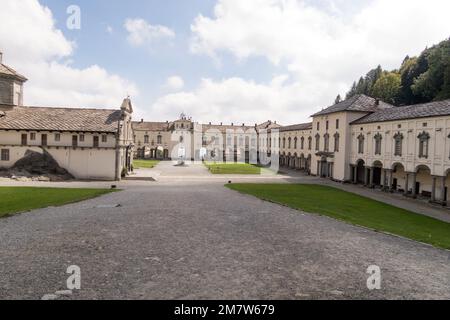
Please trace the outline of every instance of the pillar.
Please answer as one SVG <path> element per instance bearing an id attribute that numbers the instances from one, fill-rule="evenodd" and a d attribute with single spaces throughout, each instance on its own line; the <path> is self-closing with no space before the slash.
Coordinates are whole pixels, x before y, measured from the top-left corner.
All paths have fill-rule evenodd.
<path id="1" fill-rule="evenodd" d="M 417 198 L 416 187 L 416 173 L 414 173 L 416 172 L 412 173 L 412 196 L 413 198 Z"/>
<path id="2" fill-rule="evenodd" d="M 406 197 L 408 194 L 408 186 L 409 182 L 408 184 L 409 180 L 408 182 L 409 178 L 409 173 L 406 173 L 405 181 L 404 194 Z"/>
<path id="3" fill-rule="evenodd" d="M 387 189 L 387 169 L 382 169 L 382 189 L 385 190 Z"/>
<path id="4" fill-rule="evenodd" d="M 392 169 L 388 169 L 389 175 L 389 191 L 392 192 L 393 192 L 393 171 Z"/>
<path id="5" fill-rule="evenodd" d="M 367 167 L 366 167 L 364 169 L 364 185 L 367 186 L 368 186 L 369 182 L 368 184 L 368 172 L 369 168 Z"/>
<path id="6" fill-rule="evenodd" d="M 442 177 L 441 192 L 441 201 L 443 206 L 446 206 L 447 205 L 446 201 L 445 197 L 446 199 L 445 188 L 445 183 L 446 177 Z"/>
<path id="7" fill-rule="evenodd" d="M 370 167 L 370 179 L 369 186 L 370 188 L 374 188 L 373 180 L 374 178 L 374 168 L 372 167 Z"/>
<path id="8" fill-rule="evenodd" d="M 436 181 L 437 177 L 436 176 L 432 176 L 432 183 L 431 198 L 431 202 L 435 202 L 436 200 Z"/>

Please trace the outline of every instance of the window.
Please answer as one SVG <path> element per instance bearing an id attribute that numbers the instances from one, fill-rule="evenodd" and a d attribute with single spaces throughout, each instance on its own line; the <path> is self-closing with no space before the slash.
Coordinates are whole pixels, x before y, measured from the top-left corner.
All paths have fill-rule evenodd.
<path id="1" fill-rule="evenodd" d="M 320 129 L 320 122 L 318 122 L 317 125 L 317 131 L 321 130 Z"/>
<path id="2" fill-rule="evenodd" d="M 28 138 L 27 134 L 22 134 L 21 137 L 21 143 L 22 145 L 26 145 L 28 144 L 27 141 L 27 136 Z"/>
<path id="3" fill-rule="evenodd" d="M 159 135 L 157 137 L 157 144 L 162 144 L 162 137 L 163 136 Z"/>
<path id="4" fill-rule="evenodd" d="M 430 136 L 427 132 L 423 131 L 418 137 L 419 141 L 419 158 L 428 158 L 429 142 Z"/>
<path id="5" fill-rule="evenodd" d="M 315 146 L 315 150 L 318 151 L 319 151 L 320 147 L 320 136 L 318 133 L 315 137 L 316 144 Z"/>
<path id="6" fill-rule="evenodd" d="M 56 133 L 54 137 L 55 141 L 58 142 L 60 141 L 61 137 L 59 133 Z"/>
<path id="7" fill-rule="evenodd" d="M 311 150 L 312 148 L 312 137 L 308 137 L 308 150 Z"/>
<path id="8" fill-rule="evenodd" d="M 36 139 L 36 133 L 30 133 L 30 140 L 35 141 Z"/>
<path id="9" fill-rule="evenodd" d="M 398 133 L 394 135 L 395 144 L 394 149 L 394 156 L 402 156 L 402 150 L 403 136 L 404 135 L 399 132 Z"/>
<path id="10" fill-rule="evenodd" d="M 149 143 L 149 137 L 150 136 L 146 135 L 144 137 L 144 143 L 147 144 Z"/>
<path id="11" fill-rule="evenodd" d="M 339 152 L 340 137 L 339 133 L 335 133 L 334 138 L 334 150 L 335 152 Z"/>
<path id="12" fill-rule="evenodd" d="M 47 141 L 47 134 L 42 134 L 41 137 L 41 145 L 43 146 L 47 146 L 48 142 Z"/>
<path id="13" fill-rule="evenodd" d="M 283 138 L 283 148 L 286 148 L 286 138 Z"/>
<path id="14" fill-rule="evenodd" d="M 73 135 L 72 138 L 72 147 L 77 147 L 78 145 L 78 137 L 77 135 Z"/>
<path id="15" fill-rule="evenodd" d="M 107 135 L 102 135 L 102 143 L 106 143 L 107 141 Z"/>
<path id="16" fill-rule="evenodd" d="M 363 134 L 360 134 L 357 139 L 358 139 L 358 152 L 359 154 L 363 154 L 364 152 L 364 144 L 365 138 Z"/>
<path id="17" fill-rule="evenodd" d="M 329 135 L 328 133 L 324 135 L 324 151 L 327 152 L 329 151 Z"/>
<path id="18" fill-rule="evenodd" d="M 93 147 L 98 148 L 99 146 L 99 138 L 98 136 L 94 136 L 93 139 Z"/>
<path id="19" fill-rule="evenodd" d="M 82 133 L 79 137 L 79 141 L 82 142 L 86 141 L 85 140 L 85 135 L 83 134 Z"/>
<path id="20" fill-rule="evenodd" d="M 288 141 L 288 147 L 290 150 L 291 146 L 291 139 L 289 136 Z"/>
<path id="21" fill-rule="evenodd" d="M 9 161 L 10 159 L 9 149 L 1 149 L 1 161 Z"/>
<path id="22" fill-rule="evenodd" d="M 339 129 L 339 119 L 336 119 L 336 129 Z"/>
<path id="23" fill-rule="evenodd" d="M 304 137 L 302 137 L 301 140 L 301 148 L 303 151 L 304 147 Z"/>
<path id="24" fill-rule="evenodd" d="M 381 155 L 382 145 L 382 135 L 379 133 L 378 133 L 374 136 L 375 142 L 375 155 Z"/>
<path id="25" fill-rule="evenodd" d="M 329 128 L 329 121 L 326 121 L 326 130 L 330 129 Z"/>
<path id="26" fill-rule="evenodd" d="M 297 149 L 298 143 L 298 139 L 296 136 L 294 139 L 294 148 Z"/>

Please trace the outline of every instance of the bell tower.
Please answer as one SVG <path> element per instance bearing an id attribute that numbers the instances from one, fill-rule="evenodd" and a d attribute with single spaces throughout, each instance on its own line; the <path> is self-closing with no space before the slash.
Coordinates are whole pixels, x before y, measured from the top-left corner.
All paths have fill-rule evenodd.
<path id="1" fill-rule="evenodd" d="M 28 79 L 21 75 L 11 68 L 3 64 L 3 54 L 4 53 L 0 52 L 0 106 L 8 106 L 6 107 L 23 106 L 23 85 Z"/>

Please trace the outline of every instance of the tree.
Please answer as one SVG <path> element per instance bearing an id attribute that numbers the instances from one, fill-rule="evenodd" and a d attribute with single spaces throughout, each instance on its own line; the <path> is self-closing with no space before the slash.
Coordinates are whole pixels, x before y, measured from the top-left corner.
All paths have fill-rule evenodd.
<path id="1" fill-rule="evenodd" d="M 356 82 L 353 82 L 353 84 L 350 90 L 346 95 L 346 99 L 348 99 L 355 95 L 356 93 L 356 86 L 357 86 Z"/>
<path id="2" fill-rule="evenodd" d="M 416 95 L 423 97 L 427 101 L 438 100 L 450 98 L 450 92 L 448 89 L 450 86 L 449 78 L 450 70 L 450 41 L 445 41 L 440 43 L 440 44 L 429 49 L 426 58 L 428 69 L 417 78 L 412 86 L 412 92 Z"/>
<path id="3" fill-rule="evenodd" d="M 430 48 L 426 48 L 418 57 L 412 57 L 406 56 L 399 70 L 395 70 L 390 72 L 384 71 L 380 66 L 369 71 L 365 77 L 361 77 L 358 81 L 353 83 L 352 87 L 346 96 L 347 99 L 357 94 L 364 94 L 374 97 L 381 98 L 386 101 L 397 105 L 408 105 L 446 99 L 450 99 L 450 39 L 448 39 Z M 397 80 L 400 79 L 400 86 Z"/>
<path id="4" fill-rule="evenodd" d="M 335 104 L 337 104 L 341 102 L 342 100 L 340 93 L 336 98 L 335 100 Z"/>
<path id="5" fill-rule="evenodd" d="M 379 65 L 378 67 L 368 72 L 365 78 L 366 86 L 366 90 L 365 94 L 367 95 L 371 95 L 372 93 L 373 87 L 382 74 L 383 72 L 383 70 L 381 66 Z"/>
<path id="6" fill-rule="evenodd" d="M 377 81 L 373 87 L 373 96 L 391 104 L 396 104 L 400 93 L 401 85 L 401 77 L 399 73 L 391 72 L 387 72 L 385 71 L 380 77 Z"/>

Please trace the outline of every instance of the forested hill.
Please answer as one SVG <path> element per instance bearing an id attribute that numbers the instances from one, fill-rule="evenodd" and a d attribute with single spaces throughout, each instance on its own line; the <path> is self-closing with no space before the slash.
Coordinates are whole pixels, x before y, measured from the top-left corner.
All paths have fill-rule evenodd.
<path id="1" fill-rule="evenodd" d="M 351 89 L 347 94 L 347 98 L 352 97 L 353 95 L 362 93 L 398 106 L 450 99 L 450 38 L 430 48 L 425 49 L 418 57 L 411 57 L 407 56 L 398 70 L 389 71 L 383 70 L 381 66 L 369 71 L 365 77 L 361 77 L 358 81 L 354 83 Z M 340 100 L 340 95 L 336 100 Z"/>

